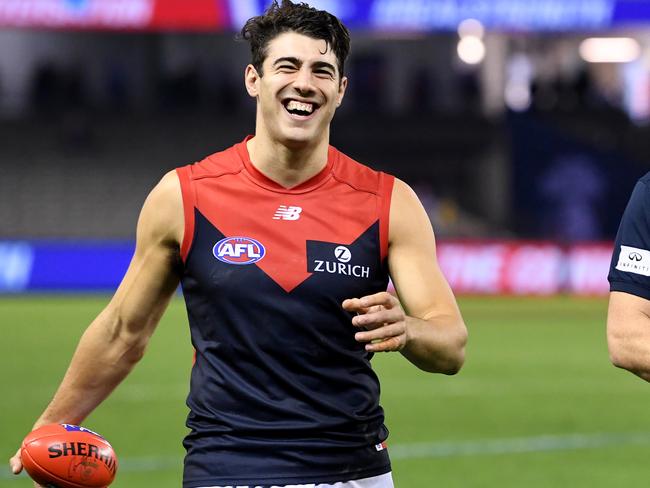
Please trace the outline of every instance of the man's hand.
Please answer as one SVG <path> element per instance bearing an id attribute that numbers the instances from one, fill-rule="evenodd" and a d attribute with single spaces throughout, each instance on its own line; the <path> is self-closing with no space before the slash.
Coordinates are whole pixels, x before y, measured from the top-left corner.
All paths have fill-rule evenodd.
<path id="1" fill-rule="evenodd" d="M 396 297 L 386 292 L 382 292 L 359 298 L 346 299 L 342 305 L 347 312 L 356 312 L 357 316 L 353 317 L 352 324 L 363 330 L 355 334 L 355 339 L 359 342 L 366 343 L 365 347 L 366 351 L 371 352 L 400 351 L 407 345 L 408 339 L 405 313 Z"/>
<path id="2" fill-rule="evenodd" d="M 11 458 L 10 458 L 9 462 L 10 468 L 13 474 L 17 475 L 21 473 L 23 469 L 23 467 L 21 457 L 21 449 L 19 448 L 15 455 Z"/>
<path id="3" fill-rule="evenodd" d="M 9 461 L 10 468 L 13 474 L 17 475 L 21 473 L 23 469 L 22 461 L 21 459 L 20 448 L 16 453 Z M 34 482 L 34 488 L 47 488 L 42 485 L 38 484 Z"/>

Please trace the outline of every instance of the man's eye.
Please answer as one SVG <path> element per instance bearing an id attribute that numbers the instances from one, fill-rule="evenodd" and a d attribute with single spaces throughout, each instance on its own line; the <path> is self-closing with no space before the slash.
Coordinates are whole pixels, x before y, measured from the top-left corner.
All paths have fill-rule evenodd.
<path id="1" fill-rule="evenodd" d="M 333 76 L 331 72 L 327 70 L 317 70 L 314 72 L 318 75 L 321 75 L 330 77 Z"/>
<path id="2" fill-rule="evenodd" d="M 287 65 L 282 65 L 281 67 L 280 65 L 278 69 L 283 70 L 293 70 L 297 69 L 293 66 Z"/>

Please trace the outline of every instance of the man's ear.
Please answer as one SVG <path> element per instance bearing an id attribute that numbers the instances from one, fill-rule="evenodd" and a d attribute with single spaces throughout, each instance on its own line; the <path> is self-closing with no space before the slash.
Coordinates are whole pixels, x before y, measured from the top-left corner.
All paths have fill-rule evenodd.
<path id="1" fill-rule="evenodd" d="M 260 76 L 255 68 L 252 64 L 248 64 L 245 70 L 245 83 L 246 89 L 249 95 L 254 98 L 258 97 L 259 92 L 259 88 L 258 83 Z"/>
<path id="2" fill-rule="evenodd" d="M 339 89 L 337 97 L 337 102 L 336 106 L 339 107 L 342 103 L 347 87 L 348 83 L 348 79 L 344 76 L 341 80 L 339 85 Z"/>

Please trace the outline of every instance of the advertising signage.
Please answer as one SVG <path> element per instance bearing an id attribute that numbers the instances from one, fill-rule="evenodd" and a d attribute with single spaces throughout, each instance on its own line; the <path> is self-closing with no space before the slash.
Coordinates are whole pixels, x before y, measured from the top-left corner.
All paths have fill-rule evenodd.
<path id="1" fill-rule="evenodd" d="M 0 27 L 57 29 L 66 30 L 109 30 L 142 31 L 153 30 L 168 31 L 181 30 L 190 31 L 216 31 L 227 30 L 230 25 L 226 0 L 55 0 L 0 0 Z"/>
<path id="2" fill-rule="evenodd" d="M 650 23 L 650 2 L 639 0 L 309 0 L 309 4 L 317 8 L 328 10 L 341 18 L 352 29 L 375 31 L 455 31 L 460 22 L 469 18 L 477 19 L 489 29 L 508 31 L 595 31 Z M 269 4 L 270 0 L 0 0 L 0 27 L 68 29 L 135 30 L 237 31 L 249 17 L 261 14 Z"/>
<path id="3" fill-rule="evenodd" d="M 345 24 L 354 29 L 377 31 L 455 31 L 462 21 L 471 18 L 478 20 L 489 29 L 509 31 L 555 31 L 600 30 L 637 24 L 650 23 L 650 2 L 643 0 L 354 0 L 311 0 L 310 5 L 327 10 L 340 17 Z M 251 16 L 260 14 L 270 2 L 266 0 L 230 0 L 231 19 L 235 28 L 240 27 Z"/>
<path id="4" fill-rule="evenodd" d="M 455 294 L 490 295 L 523 295 L 546 296 L 563 293 L 581 296 L 606 296 L 609 290 L 607 276 L 613 247 L 611 243 L 586 243 L 566 246 L 545 242 L 491 241 L 445 241 L 438 244 L 438 261 Z M 47 292 L 105 292 L 115 290 L 127 268 L 134 251 L 134 244 L 130 242 L 84 242 L 0 241 L 0 293 Z"/>

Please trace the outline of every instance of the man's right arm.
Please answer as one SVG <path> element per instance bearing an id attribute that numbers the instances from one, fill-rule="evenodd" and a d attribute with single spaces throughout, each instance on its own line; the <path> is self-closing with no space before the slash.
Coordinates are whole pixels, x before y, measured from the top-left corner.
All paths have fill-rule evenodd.
<path id="1" fill-rule="evenodd" d="M 143 355 L 149 340 L 179 283 L 180 245 L 183 235 L 184 222 L 180 184 L 175 172 L 169 172 L 151 192 L 144 203 L 138 222 L 135 253 L 120 286 L 107 306 L 90 325 L 82 336 L 66 373 L 52 400 L 35 424 L 33 428 L 52 423 L 79 424 L 97 407 L 130 372 Z M 18 452 L 10 461 L 12 472 L 17 473 L 23 469 Z"/>

